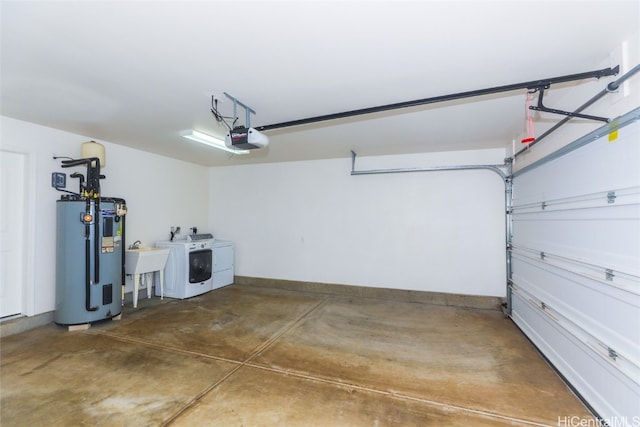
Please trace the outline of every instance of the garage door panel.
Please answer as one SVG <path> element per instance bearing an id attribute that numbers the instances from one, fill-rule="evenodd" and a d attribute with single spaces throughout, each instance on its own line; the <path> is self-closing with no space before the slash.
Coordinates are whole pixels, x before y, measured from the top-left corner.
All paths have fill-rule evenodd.
<path id="1" fill-rule="evenodd" d="M 538 201 L 570 199 L 578 196 L 597 193 L 606 193 L 612 190 L 633 187 L 637 187 L 640 180 L 640 169 L 638 169 L 638 158 L 640 158 L 640 128 L 636 122 L 619 130 L 619 138 L 609 143 L 606 133 L 596 141 L 551 162 L 545 164 L 540 167 L 532 169 L 517 177 L 518 185 L 514 187 L 513 197 L 514 205 L 522 205 Z M 566 170 L 572 170 L 569 175 Z"/>
<path id="2" fill-rule="evenodd" d="M 552 317 L 544 314 L 522 294 L 515 290 L 513 294 L 513 319 L 523 331 L 567 380 L 598 412 L 602 417 L 621 419 L 626 415 L 630 421 L 638 412 L 638 396 L 640 396 L 640 385 L 626 374 L 611 360 L 600 352 L 595 352 L 593 346 L 581 341 Z M 621 365 L 624 361 L 619 358 L 617 364 Z M 571 358 L 566 358 L 569 353 Z"/>
<path id="3" fill-rule="evenodd" d="M 587 262 L 603 262 L 615 266 L 621 270 L 640 275 L 640 267 L 637 261 L 640 257 L 640 239 L 632 239 L 628 236 L 640 236 L 640 187 L 637 194 L 622 201 L 618 198 L 612 203 L 597 207 L 529 212 L 522 213 L 520 209 L 514 209 L 513 220 L 513 235 L 521 246 L 535 250 L 545 249 L 549 252 L 568 257 L 583 259 Z"/>
<path id="4" fill-rule="evenodd" d="M 629 359 L 640 367 L 640 329 L 636 326 L 640 324 L 640 295 L 620 289 L 608 283 L 594 281 L 566 270 L 549 265 L 544 262 L 514 254 L 512 259 L 513 269 L 513 282 L 546 306 L 560 313 L 575 325 L 580 325 L 599 341 L 621 354 L 627 354 Z M 612 299 L 616 301 L 616 310 L 612 310 L 599 302 L 604 299 Z"/>
<path id="5" fill-rule="evenodd" d="M 619 138 L 610 143 L 605 131 L 600 139 L 584 144 L 576 144 L 576 149 L 546 162 L 542 162 L 514 176 L 511 218 L 510 258 L 511 316 L 513 320 L 600 416 L 606 419 L 620 419 L 640 414 L 640 127 L 635 110 L 635 119 L 619 131 Z"/>

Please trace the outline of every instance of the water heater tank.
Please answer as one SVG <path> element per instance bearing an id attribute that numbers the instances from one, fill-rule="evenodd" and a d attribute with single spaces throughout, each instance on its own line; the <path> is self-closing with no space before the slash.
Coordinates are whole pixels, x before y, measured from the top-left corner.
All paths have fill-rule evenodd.
<path id="1" fill-rule="evenodd" d="M 108 198 L 95 199 L 73 196 L 63 196 L 57 203 L 56 279 L 56 306 L 53 320 L 60 325 L 79 325 L 112 318 L 120 314 L 122 307 L 122 287 L 124 283 L 124 239 L 125 223 L 123 214 L 125 203 L 124 199 Z"/>

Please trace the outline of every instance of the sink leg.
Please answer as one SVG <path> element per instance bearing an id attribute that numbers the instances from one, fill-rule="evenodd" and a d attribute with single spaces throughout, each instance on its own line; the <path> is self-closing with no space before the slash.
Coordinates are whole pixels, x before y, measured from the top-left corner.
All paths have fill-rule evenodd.
<path id="1" fill-rule="evenodd" d="M 147 291 L 148 300 L 149 298 L 150 300 L 152 291 L 153 283 L 153 273 L 145 273 L 145 279 Z"/>
<path id="2" fill-rule="evenodd" d="M 134 274 L 134 280 L 133 299 L 133 307 L 137 309 L 138 293 L 140 281 L 140 275 L 138 274 Z"/>

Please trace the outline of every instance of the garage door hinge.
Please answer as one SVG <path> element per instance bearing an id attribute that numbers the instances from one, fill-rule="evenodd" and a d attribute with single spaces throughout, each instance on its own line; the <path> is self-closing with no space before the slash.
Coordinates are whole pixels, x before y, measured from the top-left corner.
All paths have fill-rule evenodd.
<path id="1" fill-rule="evenodd" d="M 540 252 L 540 258 L 541 260 L 545 260 L 546 256 L 545 252 Z"/>
<path id="2" fill-rule="evenodd" d="M 541 204 L 541 209 L 544 210 L 545 210 L 547 206 L 546 202 L 543 201 Z"/>
<path id="3" fill-rule="evenodd" d="M 606 269 L 605 272 L 605 279 L 608 281 L 613 281 L 614 277 L 615 277 L 614 273 L 612 269 Z"/>
<path id="4" fill-rule="evenodd" d="M 608 348 L 608 355 L 612 360 L 616 361 L 618 357 L 618 355 L 616 351 L 609 347 Z"/>
<path id="5" fill-rule="evenodd" d="M 615 191 L 611 191 L 607 193 L 607 203 L 611 204 L 615 203 L 616 196 Z"/>
<path id="6" fill-rule="evenodd" d="M 540 306 L 542 310 L 545 310 L 549 307 L 548 306 L 546 303 L 542 302 L 540 302 Z"/>

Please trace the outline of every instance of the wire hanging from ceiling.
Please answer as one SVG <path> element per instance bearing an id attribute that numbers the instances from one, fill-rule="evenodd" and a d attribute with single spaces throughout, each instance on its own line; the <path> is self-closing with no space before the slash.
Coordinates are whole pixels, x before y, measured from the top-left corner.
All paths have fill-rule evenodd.
<path id="1" fill-rule="evenodd" d="M 230 132 L 234 128 L 237 121 L 238 117 L 223 116 L 219 111 L 218 106 L 218 99 L 213 94 L 211 97 L 211 112 L 218 123 L 223 123 L 228 129 Z M 232 119 L 233 121 L 231 125 L 227 123 L 226 119 Z"/>

